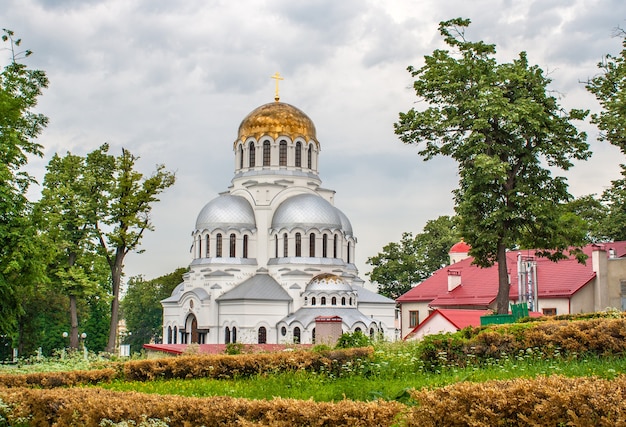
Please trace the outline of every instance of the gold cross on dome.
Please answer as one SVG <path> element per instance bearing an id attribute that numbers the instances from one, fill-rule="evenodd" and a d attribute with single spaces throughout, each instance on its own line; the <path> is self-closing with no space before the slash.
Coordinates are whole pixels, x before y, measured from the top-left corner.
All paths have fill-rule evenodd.
<path id="1" fill-rule="evenodd" d="M 275 101 L 278 102 L 280 98 L 279 97 L 279 80 L 283 80 L 285 79 L 281 76 L 280 76 L 279 72 L 277 72 L 270 78 L 275 79 L 276 84 L 275 93 Z"/>

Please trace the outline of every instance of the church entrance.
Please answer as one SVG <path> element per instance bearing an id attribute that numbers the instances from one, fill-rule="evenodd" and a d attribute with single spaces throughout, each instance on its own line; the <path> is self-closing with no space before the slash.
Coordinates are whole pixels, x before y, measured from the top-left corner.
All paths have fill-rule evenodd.
<path id="1" fill-rule="evenodd" d="M 197 320 L 195 315 L 191 314 L 187 317 L 186 324 L 186 335 L 188 339 L 187 343 L 191 344 L 194 343 L 200 343 L 200 334 L 198 328 Z"/>

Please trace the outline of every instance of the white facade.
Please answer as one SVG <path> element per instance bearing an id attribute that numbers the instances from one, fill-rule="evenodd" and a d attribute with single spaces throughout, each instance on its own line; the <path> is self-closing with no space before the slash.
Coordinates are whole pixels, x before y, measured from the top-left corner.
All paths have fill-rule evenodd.
<path id="1" fill-rule="evenodd" d="M 395 337 L 395 302 L 367 289 L 354 264 L 356 239 L 347 216 L 334 206 L 334 191 L 322 188 L 318 172 L 319 145 L 313 123 L 302 111 L 288 104 L 276 101 L 257 108 L 242 121 L 234 146 L 235 172 L 229 188 L 207 204 L 199 213 L 192 235 L 192 262 L 184 280 L 162 304 L 164 309 L 163 335 L 165 344 L 183 343 L 222 344 L 231 342 L 254 343 L 312 343 L 315 339 L 315 316 L 341 316 L 344 332 L 361 331 L 372 336 L 382 336 L 392 341 Z"/>

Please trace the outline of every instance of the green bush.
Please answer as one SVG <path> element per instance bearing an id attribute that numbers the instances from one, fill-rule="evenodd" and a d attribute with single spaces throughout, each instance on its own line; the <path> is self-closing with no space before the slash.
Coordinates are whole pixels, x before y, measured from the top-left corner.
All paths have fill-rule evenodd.
<path id="1" fill-rule="evenodd" d="M 337 342 L 335 348 L 342 349 L 348 348 L 352 348 L 367 347 L 372 345 L 371 339 L 360 331 L 356 331 L 353 333 L 343 333 Z"/>

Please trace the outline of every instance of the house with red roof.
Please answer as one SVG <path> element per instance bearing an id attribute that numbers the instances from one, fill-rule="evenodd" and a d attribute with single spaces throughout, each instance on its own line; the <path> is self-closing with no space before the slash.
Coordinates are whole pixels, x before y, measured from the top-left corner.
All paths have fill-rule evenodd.
<path id="1" fill-rule="evenodd" d="M 556 262 L 535 255 L 535 250 L 508 251 L 507 255 L 510 289 L 510 303 L 527 302 L 531 310 L 546 315 L 566 314 L 599 311 L 612 307 L 622 310 L 626 309 L 626 241 L 608 243 L 588 245 L 582 249 L 588 257 L 584 265 L 572 257 Z M 400 308 L 401 335 L 404 339 L 410 334 L 438 333 L 432 325 L 443 324 L 450 328 L 461 329 L 461 319 L 470 320 L 473 326 L 480 325 L 480 316 L 458 313 L 450 314 L 450 310 L 492 311 L 496 309 L 496 297 L 498 290 L 498 264 L 488 268 L 482 268 L 472 264 L 473 259 L 469 254 L 470 247 L 464 242 L 459 242 L 450 249 L 451 264 L 439 270 L 396 300 Z M 417 328 L 427 320 L 427 324 L 422 328 Z"/>

